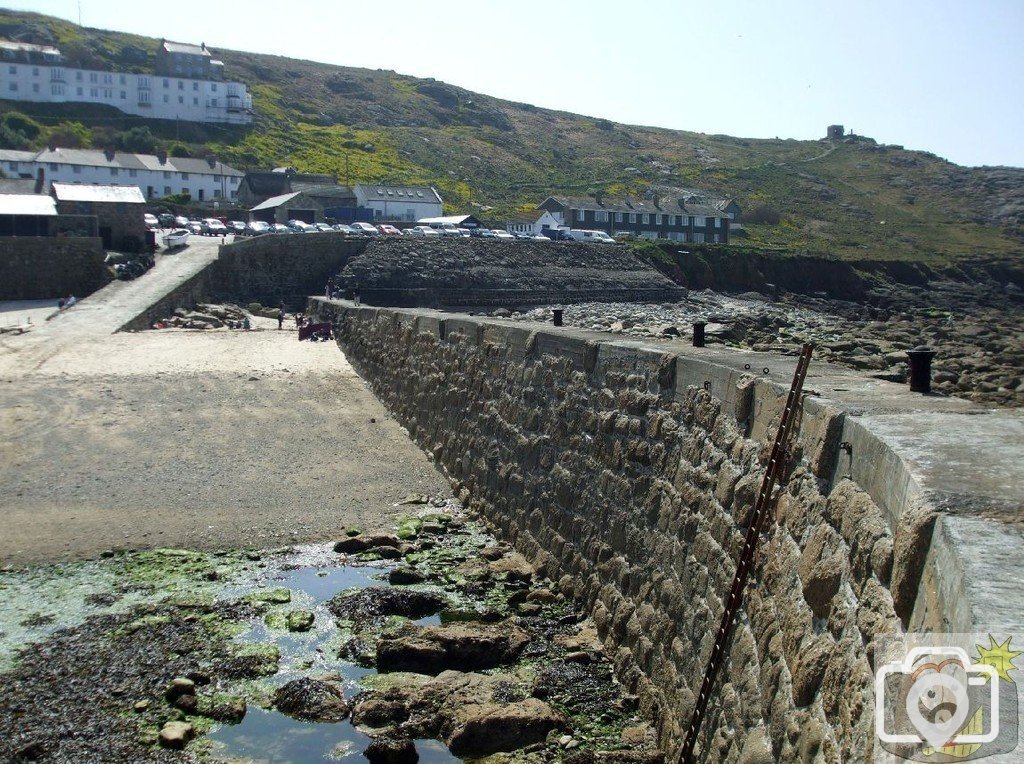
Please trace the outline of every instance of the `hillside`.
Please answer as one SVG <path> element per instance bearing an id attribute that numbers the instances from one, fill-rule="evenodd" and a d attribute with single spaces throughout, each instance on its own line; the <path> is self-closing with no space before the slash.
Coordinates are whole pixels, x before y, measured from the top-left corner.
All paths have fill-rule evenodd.
<path id="1" fill-rule="evenodd" d="M 627 125 L 500 100 L 439 82 L 400 75 L 390 71 L 340 67 L 261 54 L 215 49 L 231 79 L 245 82 L 253 93 L 257 121 L 247 129 L 130 119 L 112 109 L 71 105 L 43 106 L 0 101 L 0 146 L 11 147 L 41 146 L 50 138 L 92 146 L 108 145 L 133 126 L 145 126 L 165 149 L 198 154 L 210 151 L 239 168 L 290 165 L 302 171 L 333 173 L 344 182 L 431 183 L 442 192 L 448 207 L 501 218 L 518 209 L 529 209 L 551 193 L 582 195 L 601 191 L 610 196 L 689 188 L 736 199 L 745 212 L 749 246 L 857 260 L 868 258 L 924 261 L 937 266 L 960 260 L 1020 260 L 1024 247 L 1024 170 L 1016 168 L 963 168 L 928 153 L 878 144 L 865 136 L 837 141 L 758 140 Z M 117 61 L 125 45 L 155 51 L 158 40 L 86 28 L 37 14 L 0 10 L 0 37 L 57 44 L 71 63 L 102 68 L 146 68 Z M 749 221 L 754 211 L 771 223 Z"/>

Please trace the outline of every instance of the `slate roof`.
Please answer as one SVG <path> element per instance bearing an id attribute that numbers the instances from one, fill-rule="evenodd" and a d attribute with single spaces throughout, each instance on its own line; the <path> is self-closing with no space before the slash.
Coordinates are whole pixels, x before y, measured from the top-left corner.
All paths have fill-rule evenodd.
<path id="1" fill-rule="evenodd" d="M 180 53 L 210 57 L 211 53 L 205 47 L 187 43 L 181 43 L 165 40 L 162 45 L 163 49 L 169 53 Z"/>
<path id="2" fill-rule="evenodd" d="M 0 149 L 0 162 L 6 162 L 10 161 L 17 162 L 30 162 L 35 160 L 36 152 L 30 151 L 10 150 Z"/>
<path id="3" fill-rule="evenodd" d="M 54 197 L 59 201 L 118 203 L 134 203 L 143 204 L 147 201 L 141 190 L 136 186 L 94 185 L 53 183 L 52 187 Z"/>
<path id="4" fill-rule="evenodd" d="M 712 206 L 700 204 L 688 204 L 677 198 L 659 198 L 656 206 L 653 200 L 618 199 L 603 198 L 599 204 L 595 199 L 552 196 L 548 200 L 553 200 L 564 208 L 626 213 L 684 215 L 711 217 L 722 217 L 724 213 Z"/>
<path id="5" fill-rule="evenodd" d="M 389 186 L 381 185 L 359 184 L 353 188 L 362 193 L 367 201 L 398 201 L 405 200 L 423 202 L 444 203 L 435 188 L 429 187 Z"/>
<path id="6" fill-rule="evenodd" d="M 28 195 L 35 194 L 35 188 L 36 180 L 31 178 L 0 178 L 0 194 L 11 194 Z"/>
<path id="7" fill-rule="evenodd" d="M 245 174 L 219 161 L 210 162 L 205 159 L 168 157 L 163 164 L 156 155 L 135 154 L 122 152 L 107 153 L 101 150 L 57 148 L 53 150 L 45 149 L 33 157 L 35 162 L 123 169 L 182 172 L 195 174 L 218 175 L 241 177 Z"/>
<path id="8" fill-rule="evenodd" d="M 0 198 L 0 215 L 51 216 L 57 216 L 55 200 L 48 196 L 32 194 L 2 194 Z"/>

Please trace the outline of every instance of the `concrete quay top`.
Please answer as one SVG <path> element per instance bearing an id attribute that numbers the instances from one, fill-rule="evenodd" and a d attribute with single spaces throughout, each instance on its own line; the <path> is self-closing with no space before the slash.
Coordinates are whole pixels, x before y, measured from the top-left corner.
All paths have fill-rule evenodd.
<path id="1" fill-rule="evenodd" d="M 887 514 L 893 531 L 916 515 L 935 513 L 935 522 L 914 609 L 906 624 L 912 630 L 967 632 L 989 627 L 1011 630 L 1024 624 L 1024 590 L 1015 582 L 1024 561 L 1024 411 L 984 407 L 962 399 L 910 392 L 908 387 L 823 363 L 812 363 L 806 381 L 805 416 L 830 412 L 831 426 L 838 428 L 829 479 L 849 478 L 862 487 Z M 476 333 L 477 341 L 502 341 L 525 352 L 563 354 L 580 358 L 588 351 L 597 358 L 634 356 L 639 367 L 674 356 L 676 391 L 702 385 L 723 402 L 723 411 L 737 405 L 743 383 L 754 384 L 754 406 L 778 406 L 788 392 L 797 358 L 722 347 L 696 348 L 681 340 L 634 340 L 603 332 L 426 309 L 358 307 L 347 301 L 311 298 L 311 309 L 341 321 L 348 312 L 411 324 L 444 338 L 451 333 Z M 753 427 L 751 438 L 770 436 L 764 424 L 771 418 L 753 416 L 763 424 Z"/>

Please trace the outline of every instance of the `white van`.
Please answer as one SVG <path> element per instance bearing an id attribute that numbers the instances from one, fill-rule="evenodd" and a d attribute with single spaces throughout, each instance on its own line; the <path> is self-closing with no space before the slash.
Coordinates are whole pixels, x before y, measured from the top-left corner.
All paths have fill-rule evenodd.
<path id="1" fill-rule="evenodd" d="M 431 222 L 428 226 L 440 234 L 446 236 L 461 236 L 459 229 L 454 223 L 448 222 Z"/>
<path id="2" fill-rule="evenodd" d="M 604 231 L 600 230 L 593 230 L 573 229 L 568 232 L 572 238 L 578 241 L 597 243 L 608 243 L 612 244 L 616 243 L 614 239 Z"/>

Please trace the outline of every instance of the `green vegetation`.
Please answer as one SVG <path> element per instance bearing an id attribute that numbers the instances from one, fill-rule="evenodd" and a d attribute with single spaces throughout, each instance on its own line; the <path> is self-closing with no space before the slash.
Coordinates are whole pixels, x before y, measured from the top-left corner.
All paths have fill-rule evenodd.
<path id="1" fill-rule="evenodd" d="M 211 153 L 241 169 L 294 165 L 300 171 L 333 174 L 343 182 L 427 183 L 439 189 L 450 211 L 476 212 L 496 221 L 533 206 L 550 194 L 642 195 L 653 188 L 666 195 L 679 188 L 702 189 L 715 196 L 733 197 L 750 217 L 742 243 L 756 248 L 847 259 L 915 260 L 941 265 L 964 259 L 1019 260 L 1024 231 L 1020 218 L 1024 171 L 1004 168 L 961 168 L 929 153 L 908 151 L 860 137 L 841 142 L 749 139 L 626 125 L 504 101 L 431 80 L 421 80 L 384 70 L 367 70 L 218 49 L 230 78 L 245 82 L 253 95 L 256 117 L 252 126 L 207 125 L 126 117 L 109 106 L 0 102 L 0 148 L 31 148 L 53 142 L 68 146 L 154 147 L 199 157 Z M 121 52 L 127 46 L 155 52 L 158 40 L 85 28 L 39 14 L 0 11 L 0 36 L 58 44 L 71 65 L 146 70 L 146 63 L 125 64 Z"/>

